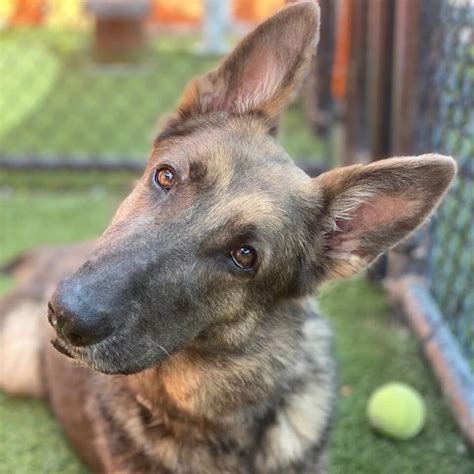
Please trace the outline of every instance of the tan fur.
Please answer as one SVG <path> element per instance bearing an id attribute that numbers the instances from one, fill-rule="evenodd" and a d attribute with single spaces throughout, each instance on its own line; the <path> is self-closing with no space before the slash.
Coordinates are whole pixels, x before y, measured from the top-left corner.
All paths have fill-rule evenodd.
<path id="1" fill-rule="evenodd" d="M 277 204 L 271 201 L 269 197 L 264 194 L 257 192 L 253 194 L 238 196 L 231 200 L 218 203 L 211 209 L 210 214 L 216 217 L 216 224 L 221 224 L 226 218 L 239 217 L 239 225 L 243 227 L 247 224 L 260 225 L 273 228 L 277 231 L 281 228 L 283 224 L 278 215 L 275 211 Z"/>
<path id="2" fill-rule="evenodd" d="M 266 434 L 263 444 L 264 448 L 257 462 L 263 471 L 267 469 L 278 470 L 300 459 L 316 437 L 321 437 L 327 429 L 328 408 L 331 404 L 332 395 L 330 388 L 334 382 L 332 370 L 333 362 L 328 356 L 331 352 L 330 348 L 331 333 L 327 325 L 321 320 L 312 320 L 305 323 L 304 330 L 307 335 L 306 343 L 308 352 L 316 364 L 325 367 L 315 381 L 309 381 L 303 388 L 292 395 L 285 408 L 279 412 L 276 423 Z M 295 371 L 307 369 L 304 365 L 295 365 Z M 320 389 L 327 386 L 326 390 Z"/>
<path id="3" fill-rule="evenodd" d="M 37 301 L 24 299 L 15 304 L 4 316 L 0 328 L 0 388 L 13 395 L 30 396 L 41 396 L 44 391 L 43 382 L 41 376 L 39 355 L 41 348 L 41 340 L 39 336 L 44 329 L 43 319 L 45 311 L 43 306 Z"/>

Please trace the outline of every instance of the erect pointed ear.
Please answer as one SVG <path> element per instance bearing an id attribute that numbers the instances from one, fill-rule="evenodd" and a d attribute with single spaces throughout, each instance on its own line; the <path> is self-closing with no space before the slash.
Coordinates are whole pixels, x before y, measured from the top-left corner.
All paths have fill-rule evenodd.
<path id="1" fill-rule="evenodd" d="M 223 61 L 217 69 L 203 76 L 195 78 L 187 85 L 178 110 L 180 116 L 184 118 L 197 114 L 203 114 L 215 111 L 225 111 L 238 114 L 258 113 L 270 122 L 274 121 L 288 102 L 292 93 L 302 81 L 312 56 L 315 52 L 318 40 L 319 26 L 319 7 L 316 3 L 304 1 L 288 6 L 261 24 L 238 44 L 234 51 Z"/>
<path id="2" fill-rule="evenodd" d="M 312 180 L 311 186 L 314 198 L 323 203 L 319 210 L 318 222 L 322 225 L 322 237 L 318 236 L 317 246 L 318 260 L 324 265 L 326 278 L 348 276 L 357 272 L 368 265 L 378 256 L 409 234 L 425 221 L 444 195 L 456 172 L 456 164 L 453 158 L 432 154 L 415 157 L 395 158 L 379 161 L 365 166 L 357 165 L 340 168 L 323 174 Z"/>

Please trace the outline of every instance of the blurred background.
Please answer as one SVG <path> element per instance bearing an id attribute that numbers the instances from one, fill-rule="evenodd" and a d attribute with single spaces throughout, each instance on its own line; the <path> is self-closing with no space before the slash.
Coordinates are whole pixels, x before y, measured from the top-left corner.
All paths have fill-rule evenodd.
<path id="1" fill-rule="evenodd" d="M 281 121 L 279 138 L 289 153 L 312 176 L 337 165 L 365 163 L 396 155 L 411 155 L 434 151 L 456 157 L 460 172 L 450 192 L 430 224 L 385 257 L 364 277 L 333 284 L 321 291 L 321 304 L 336 330 L 336 351 L 340 367 L 339 414 L 331 447 L 331 473 L 474 473 L 474 468 L 474 346 L 474 0 L 319 0 L 322 12 L 321 38 L 318 52 L 304 85 Z M 32 246 L 72 243 L 99 235 L 139 175 L 162 119 L 171 113 L 187 80 L 210 69 L 247 32 L 286 3 L 282 0 L 0 0 L 0 265 L 4 265 Z M 70 451 L 59 430 L 41 402 L 9 399 L 0 395 L 0 473 L 87 472 Z M 366 399 L 376 387 L 392 379 L 411 384 L 423 394 L 428 406 L 428 425 L 415 440 L 403 443 L 381 438 L 370 431 L 365 418 Z M 0 292 L 5 293 L 15 284 L 6 273 L 0 277 Z"/>

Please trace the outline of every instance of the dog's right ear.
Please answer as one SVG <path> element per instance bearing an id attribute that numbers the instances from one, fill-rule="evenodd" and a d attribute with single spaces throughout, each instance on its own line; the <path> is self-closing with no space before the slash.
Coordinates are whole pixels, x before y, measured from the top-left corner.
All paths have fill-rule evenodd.
<path id="1" fill-rule="evenodd" d="M 319 206 L 315 213 L 316 221 L 320 231 L 316 240 L 318 251 L 316 258 L 318 267 L 324 268 L 324 278 L 346 277 L 358 272 L 368 265 L 379 255 L 408 235 L 426 220 L 446 192 L 456 172 L 456 163 L 452 158 L 434 154 L 429 154 L 416 157 L 395 158 L 378 161 L 365 166 L 355 165 L 337 169 L 324 173 L 311 181 L 309 186 Z"/>
<path id="2" fill-rule="evenodd" d="M 301 84 L 317 45 L 319 29 L 319 8 L 316 3 L 305 1 L 288 6 L 265 21 L 239 43 L 233 52 L 221 63 L 217 69 L 203 76 L 197 77 L 187 85 L 178 110 L 180 118 L 184 119 L 194 115 L 218 111 L 223 111 L 239 115 L 253 113 L 260 115 L 268 121 L 269 127 L 273 126 L 280 113 L 287 104 L 293 91 Z"/>

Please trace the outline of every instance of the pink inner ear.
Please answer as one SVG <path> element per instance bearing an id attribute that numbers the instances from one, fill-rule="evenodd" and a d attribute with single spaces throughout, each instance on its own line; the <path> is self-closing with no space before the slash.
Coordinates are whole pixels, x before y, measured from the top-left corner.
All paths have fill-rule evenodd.
<path id="1" fill-rule="evenodd" d="M 337 252 L 341 252 L 347 255 L 352 254 L 361 257 L 365 256 L 360 247 L 360 240 L 368 233 L 387 223 L 395 222 L 404 216 L 413 212 L 417 202 L 406 198 L 398 197 L 383 196 L 370 199 L 371 200 L 361 204 L 351 215 L 350 219 L 336 219 L 336 225 L 339 230 L 334 233 L 330 239 L 330 246 Z"/>
<path id="2" fill-rule="evenodd" d="M 273 55 L 271 51 L 263 50 L 254 51 L 244 66 L 239 78 L 237 87 L 231 90 L 227 90 L 220 94 L 215 93 L 209 103 L 211 109 L 229 110 L 235 107 L 243 107 L 247 110 L 264 106 L 267 101 L 271 100 L 281 83 L 283 72 L 279 66 L 277 58 Z"/>
<path id="3" fill-rule="evenodd" d="M 363 203 L 352 213 L 352 217 L 346 220 L 342 219 L 337 221 L 337 225 L 343 232 L 352 233 L 359 235 L 391 221 L 394 221 L 406 214 L 411 214 L 415 206 L 415 201 L 400 197 L 382 196 Z"/>
<path id="4" fill-rule="evenodd" d="M 270 51 L 258 51 L 253 54 L 250 60 L 245 66 L 240 81 L 239 89 L 237 93 L 237 100 L 245 102 L 250 100 L 253 104 L 257 104 L 263 101 L 269 100 L 279 86 L 282 78 L 282 72 L 277 59 Z"/>

